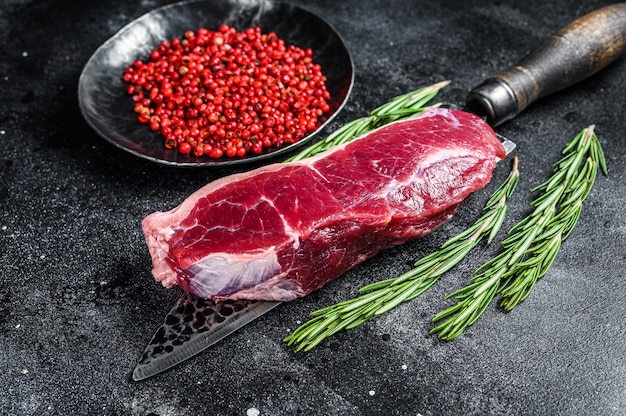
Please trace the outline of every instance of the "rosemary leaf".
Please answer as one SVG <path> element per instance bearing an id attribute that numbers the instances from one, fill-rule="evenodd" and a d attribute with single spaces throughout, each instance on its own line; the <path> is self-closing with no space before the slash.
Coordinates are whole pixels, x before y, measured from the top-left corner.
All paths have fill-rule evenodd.
<path id="1" fill-rule="evenodd" d="M 456 298 L 459 302 L 436 314 L 433 321 L 447 320 L 435 326 L 430 333 L 437 333 L 440 339 L 452 340 L 475 322 L 496 296 L 500 293 L 500 306 L 508 312 L 527 298 L 538 280 L 546 274 L 555 260 L 562 243 L 569 235 L 579 219 L 583 203 L 594 184 L 598 169 L 607 174 L 606 164 L 601 146 L 592 125 L 580 132 L 565 146 L 562 159 L 553 165 L 553 176 L 533 190 L 542 192 L 531 204 L 533 211 L 509 230 L 509 236 L 501 243 L 502 249 L 499 255 L 484 264 L 475 271 L 471 284 L 445 297 Z"/>
<path id="2" fill-rule="evenodd" d="M 364 117 L 353 120 L 347 123 L 333 133 L 321 140 L 306 148 L 297 154 L 285 160 L 285 162 L 292 162 L 301 160 L 318 154 L 336 146 L 344 144 L 366 133 L 391 122 L 416 116 L 428 108 L 439 106 L 435 104 L 428 107 L 427 105 L 439 92 L 442 89 L 448 85 L 450 81 L 444 81 L 399 96 L 384 104 L 372 111 L 369 116 Z"/>

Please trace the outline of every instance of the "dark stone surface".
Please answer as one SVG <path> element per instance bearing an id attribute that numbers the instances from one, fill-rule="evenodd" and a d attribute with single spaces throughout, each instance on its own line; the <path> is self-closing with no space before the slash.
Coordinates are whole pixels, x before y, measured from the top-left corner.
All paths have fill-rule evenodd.
<path id="1" fill-rule="evenodd" d="M 564 244 L 553 267 L 523 304 L 507 315 L 493 305 L 477 323 L 454 342 L 443 343 L 428 334 L 431 316 L 449 303 L 442 298 L 468 281 L 472 270 L 497 252 L 497 244 L 479 249 L 420 298 L 351 331 L 336 335 L 312 352 L 295 354 L 280 340 L 313 310 L 349 297 L 364 283 L 395 276 L 474 220 L 490 191 L 508 174 L 506 163 L 497 169 L 492 185 L 470 197 L 455 219 L 430 236 L 378 255 L 307 298 L 283 305 L 198 356 L 165 373 L 141 383 L 129 382 L 130 372 L 153 333 L 180 293 L 164 289 L 151 279 L 149 258 L 140 229 L 140 220 L 150 212 L 172 208 L 200 186 L 232 171 L 172 169 L 133 158 L 102 140 L 83 122 L 77 105 L 76 88 L 81 69 L 93 51 L 125 24 L 165 1 L 31 1 L 5 1 L 0 9 L 0 137 L 3 147 L 0 164 L 0 415 L 249 415 L 328 415 L 624 415 L 626 408 L 625 194 L 626 60 L 622 58 L 587 81 L 536 104 L 498 131 L 517 142 L 522 178 L 504 227 L 511 226 L 529 212 L 530 190 L 547 178 L 565 143 L 586 126 L 594 123 L 607 157 L 610 176 L 599 178 L 584 208 L 579 225 Z M 338 30 L 353 53 L 357 79 L 350 100 L 331 128 L 364 114 L 397 95 L 447 78 L 454 81 L 441 98 L 460 104 L 468 90 L 488 76 L 516 62 L 548 35 L 577 17 L 608 3 L 601 1 L 414 1 L 330 1 L 298 2 L 329 21 Z"/>

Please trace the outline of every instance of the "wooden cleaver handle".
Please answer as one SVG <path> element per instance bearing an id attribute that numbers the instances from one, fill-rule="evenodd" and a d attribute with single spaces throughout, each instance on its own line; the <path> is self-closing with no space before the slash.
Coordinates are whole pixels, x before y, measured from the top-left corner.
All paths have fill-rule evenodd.
<path id="1" fill-rule="evenodd" d="M 469 92 L 467 99 L 467 107 L 472 111 L 486 117 L 488 122 L 495 126 L 516 116 L 535 100 L 557 91 L 561 90 L 590 76 L 617 59 L 626 49 L 626 2 L 608 6 L 592 12 L 576 20 L 552 35 L 514 66 L 488 79 Z"/>

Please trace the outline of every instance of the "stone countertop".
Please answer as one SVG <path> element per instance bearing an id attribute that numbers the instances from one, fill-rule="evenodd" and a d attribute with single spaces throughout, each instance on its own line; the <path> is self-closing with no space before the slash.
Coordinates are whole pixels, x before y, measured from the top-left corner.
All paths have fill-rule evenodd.
<path id="1" fill-rule="evenodd" d="M 506 162 L 497 168 L 492 183 L 469 198 L 454 219 L 429 236 L 384 252 L 306 298 L 280 306 L 201 354 L 164 373 L 142 382 L 130 382 L 130 374 L 151 336 L 181 292 L 165 289 L 151 279 L 149 258 L 139 224 L 152 211 L 170 209 L 203 184 L 235 171 L 174 169 L 139 160 L 102 140 L 81 117 L 76 95 L 79 72 L 95 49 L 129 21 L 167 2 L 157 0 L 96 2 L 6 1 L 0 12 L 0 137 L 3 147 L 0 165 L 0 415 L 354 415 L 622 415 L 626 413 L 626 289 L 625 227 L 626 61 L 623 57 L 590 79 L 539 102 L 497 130 L 516 142 L 522 176 L 503 229 L 511 226 L 530 211 L 531 189 L 547 179 L 566 142 L 582 129 L 594 123 L 607 158 L 609 177 L 599 177 L 583 209 L 579 224 L 563 246 L 553 266 L 524 303 L 509 314 L 492 305 L 480 320 L 455 341 L 446 343 L 428 334 L 432 316 L 450 303 L 442 298 L 467 282 L 476 267 L 497 253 L 497 244 L 476 250 L 425 294 L 356 329 L 336 335 L 309 353 L 295 353 L 280 340 L 313 310 L 353 296 L 356 288 L 375 280 L 396 276 L 475 219 L 489 194 L 509 173 Z M 454 82 L 441 93 L 442 100 L 461 104 L 467 91 L 486 77 L 510 66 L 558 28 L 607 3 L 602 1 L 413 1 L 295 1 L 327 20 L 337 29 L 352 52 L 356 70 L 355 86 L 346 106 L 329 127 L 329 131 L 404 92 L 447 79 Z"/>

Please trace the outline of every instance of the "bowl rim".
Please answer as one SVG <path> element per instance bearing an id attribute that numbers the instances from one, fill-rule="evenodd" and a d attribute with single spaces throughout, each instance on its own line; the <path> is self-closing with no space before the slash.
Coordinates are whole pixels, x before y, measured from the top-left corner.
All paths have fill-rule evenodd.
<path id="1" fill-rule="evenodd" d="M 354 60 L 344 40 L 336 29 L 328 22 L 317 14 L 302 6 L 275 0 L 262 0 L 246 1 L 240 4 L 250 8 L 262 6 L 264 4 L 286 7 L 309 15 L 328 27 L 330 33 L 337 37 L 338 44 L 345 52 L 344 59 L 349 72 L 349 79 L 345 80 L 346 84 L 345 93 L 335 110 L 312 132 L 308 134 L 298 141 L 290 145 L 272 149 L 259 155 L 252 155 L 239 158 L 229 158 L 211 159 L 204 156 L 201 160 L 177 161 L 160 158 L 125 145 L 106 134 L 95 122 L 85 103 L 85 80 L 96 58 L 134 26 L 150 17 L 171 9 L 184 7 L 193 4 L 205 3 L 209 5 L 214 4 L 216 0 L 183 0 L 158 7 L 147 12 L 127 23 L 96 48 L 84 65 L 79 77 L 77 91 L 80 111 L 83 118 L 98 135 L 114 146 L 140 158 L 162 165 L 178 167 L 207 168 L 226 167 L 263 162 L 294 151 L 308 143 L 318 136 L 323 129 L 336 117 L 345 106 L 352 92 L 354 86 L 355 76 Z M 220 0 L 224 3 L 238 4 L 231 0 Z M 176 151 L 163 148 L 163 152 Z M 138 128 L 143 127 L 137 121 Z M 137 147 L 142 146 L 138 142 Z"/>

